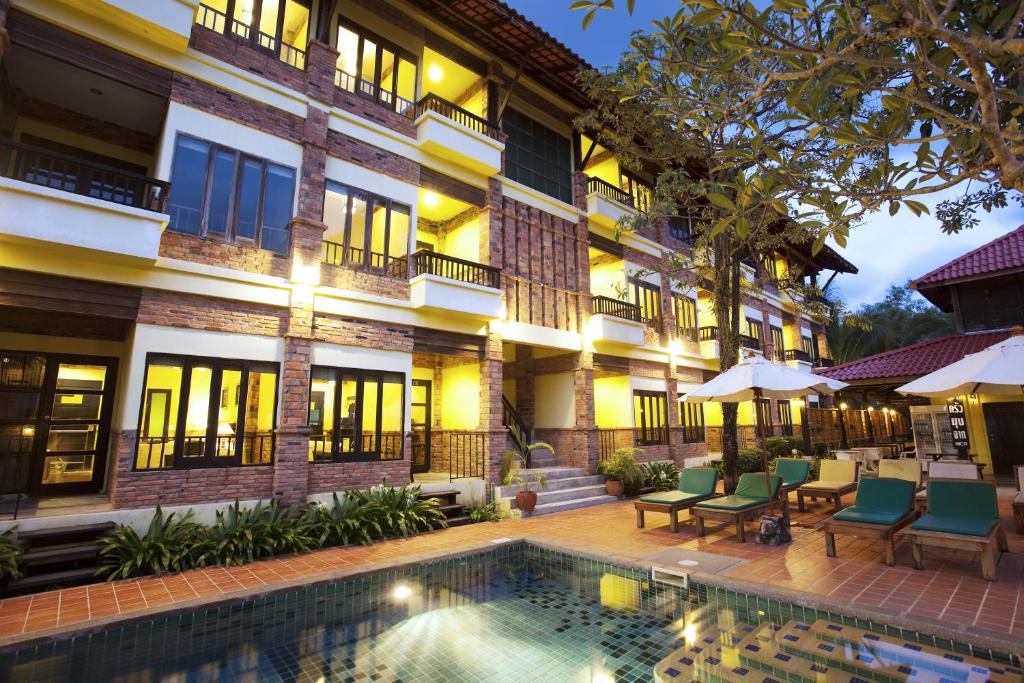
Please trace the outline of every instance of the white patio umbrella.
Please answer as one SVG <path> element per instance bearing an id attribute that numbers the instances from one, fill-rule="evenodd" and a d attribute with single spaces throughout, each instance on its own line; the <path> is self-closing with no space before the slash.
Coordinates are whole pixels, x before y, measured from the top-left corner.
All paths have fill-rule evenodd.
<path id="1" fill-rule="evenodd" d="M 965 356 L 960 360 L 917 379 L 896 389 L 900 394 L 942 398 L 979 393 L 1005 396 L 1024 395 L 1024 332 L 1015 329 L 1014 335 L 979 352 Z"/>

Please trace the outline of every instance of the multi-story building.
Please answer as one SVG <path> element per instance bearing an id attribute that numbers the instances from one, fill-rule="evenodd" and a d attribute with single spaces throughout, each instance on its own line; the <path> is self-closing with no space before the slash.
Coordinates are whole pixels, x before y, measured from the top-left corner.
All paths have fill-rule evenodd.
<path id="1" fill-rule="evenodd" d="M 646 458 L 683 460 L 715 450 L 715 416 L 678 403 L 677 396 L 718 370 L 714 315 L 700 281 L 673 281 L 653 268 L 666 251 L 690 249 L 690 221 L 684 214 L 644 233 L 614 239 L 617 219 L 645 207 L 652 177 L 629 172 L 570 124 L 589 103 L 574 81 L 584 60 L 498 0 L 78 0 L 0 0 L 0 472 L 5 490 L 43 497 L 89 494 L 114 510 L 270 497 L 293 504 L 315 494 L 430 475 L 494 482 L 510 437 L 552 442 L 557 462 L 593 471 L 603 453 L 621 445 L 642 445 Z M 781 362 L 807 366 L 828 362 L 821 324 L 769 285 L 745 303 L 749 346 Z M 854 270 L 836 253 L 793 250 L 770 264 L 811 278 L 824 270 Z M 792 429 L 792 406 L 769 402 L 762 422 Z M 740 421 L 754 424 L 750 405 Z"/>

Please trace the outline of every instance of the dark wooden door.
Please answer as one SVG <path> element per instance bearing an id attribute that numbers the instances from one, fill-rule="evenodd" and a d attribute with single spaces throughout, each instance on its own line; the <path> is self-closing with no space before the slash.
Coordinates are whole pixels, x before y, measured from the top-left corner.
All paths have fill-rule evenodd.
<path id="1" fill-rule="evenodd" d="M 983 403 L 983 408 L 988 438 L 995 472 L 1004 475 L 1012 475 L 1014 466 L 1024 466 L 1024 402 L 1011 402 L 1007 403 Z"/>
<path id="2" fill-rule="evenodd" d="M 412 380 L 411 420 L 412 438 L 412 462 L 411 469 L 414 474 L 428 472 L 430 468 L 431 418 L 431 401 L 432 383 L 428 380 Z"/>

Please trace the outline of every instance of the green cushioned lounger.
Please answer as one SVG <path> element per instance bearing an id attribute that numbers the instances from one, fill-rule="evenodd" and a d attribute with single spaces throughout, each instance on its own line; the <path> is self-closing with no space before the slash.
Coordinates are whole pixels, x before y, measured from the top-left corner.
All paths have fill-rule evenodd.
<path id="1" fill-rule="evenodd" d="M 892 567 L 895 562 L 895 532 L 911 523 L 915 515 L 913 508 L 914 483 L 908 480 L 882 477 L 862 480 L 857 490 L 855 504 L 840 511 L 824 522 L 826 552 L 829 557 L 836 557 L 835 534 L 841 534 L 878 539 L 884 542 L 886 563 Z"/>
<path id="2" fill-rule="evenodd" d="M 671 531 L 676 532 L 678 528 L 678 512 L 715 496 L 718 479 L 717 469 L 707 467 L 690 467 L 682 470 L 677 490 L 648 494 L 635 502 L 638 528 L 644 528 L 645 512 L 664 512 L 669 514 Z"/>

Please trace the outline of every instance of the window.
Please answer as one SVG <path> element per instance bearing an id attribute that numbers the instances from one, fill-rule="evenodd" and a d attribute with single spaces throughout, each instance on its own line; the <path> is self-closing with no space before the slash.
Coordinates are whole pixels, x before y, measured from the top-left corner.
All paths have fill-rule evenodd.
<path id="1" fill-rule="evenodd" d="M 661 290 L 657 285 L 651 284 L 634 277 L 631 281 L 633 293 L 633 301 L 641 310 L 641 321 L 648 325 L 660 329 L 661 323 Z"/>
<path id="2" fill-rule="evenodd" d="M 793 425 L 791 403 L 789 400 L 777 400 L 777 406 L 778 420 L 780 427 L 780 436 L 793 436 Z"/>
<path id="3" fill-rule="evenodd" d="M 399 113 L 405 113 L 415 104 L 417 73 L 417 60 L 412 54 L 386 42 L 362 28 L 349 23 L 339 22 L 337 45 L 339 54 L 337 62 L 336 84 L 339 88 L 371 99 Z"/>
<path id="4" fill-rule="evenodd" d="M 667 424 L 667 396 L 662 392 L 636 390 L 633 394 L 634 398 L 634 409 L 635 443 L 639 445 L 660 445 L 669 443 Z"/>
<path id="5" fill-rule="evenodd" d="M 313 366 L 309 409 L 309 423 L 311 430 L 309 458 L 311 462 L 333 462 L 401 459 L 403 455 L 404 395 L 405 378 L 403 374 L 319 367 Z"/>
<path id="6" fill-rule="evenodd" d="M 407 258 L 411 224 L 410 223 L 410 207 L 363 191 L 328 181 L 324 206 L 324 221 L 327 226 L 324 236 L 324 258 L 325 262 L 402 278 L 407 277 Z"/>
<path id="7" fill-rule="evenodd" d="M 754 406 L 756 413 L 755 417 L 756 421 L 756 434 L 763 439 L 772 436 L 773 430 L 773 421 L 771 407 L 771 400 L 766 398 L 763 398 L 754 400 Z"/>
<path id="8" fill-rule="evenodd" d="M 679 402 L 680 423 L 683 428 L 683 443 L 698 443 L 705 441 L 704 417 L 703 404 L 694 403 Z M 682 393 L 678 397 L 682 399 Z"/>
<path id="9" fill-rule="evenodd" d="M 779 278 L 777 263 L 775 259 L 774 255 L 768 255 L 763 258 L 761 262 L 765 273 L 766 278 L 772 281 L 777 281 Z"/>
<path id="10" fill-rule="evenodd" d="M 808 356 L 808 361 L 813 362 L 816 357 L 814 350 L 814 346 L 812 338 L 808 336 L 801 336 L 801 348 Z"/>
<path id="11" fill-rule="evenodd" d="M 235 36 L 248 42 L 255 47 L 268 51 L 287 63 L 299 69 L 305 69 L 305 49 L 308 39 L 311 0 L 202 0 L 197 22 L 213 31 Z"/>
<path id="12" fill-rule="evenodd" d="M 785 348 L 783 331 L 781 328 L 774 326 L 770 326 L 770 331 L 772 340 L 774 359 L 782 363 L 785 359 Z"/>
<path id="13" fill-rule="evenodd" d="M 276 425 L 278 369 L 277 364 L 195 357 L 152 355 L 147 359 L 135 470 L 196 468 L 271 464 L 274 446 L 274 430 Z"/>
<path id="14" fill-rule="evenodd" d="M 1005 329 L 1024 322 L 1024 293 L 1020 289 L 1020 284 L 1011 277 L 1004 277 L 986 281 L 962 283 L 956 287 L 957 306 L 964 331 L 968 332 Z"/>
<path id="15" fill-rule="evenodd" d="M 620 188 L 630 196 L 633 207 L 640 211 L 645 211 L 649 210 L 651 201 L 652 190 L 650 186 L 636 177 L 620 169 Z"/>
<path id="16" fill-rule="evenodd" d="M 740 338 L 741 345 L 753 349 L 760 350 L 763 346 L 764 331 L 762 322 L 751 318 L 746 318 L 747 328 L 747 334 Z"/>
<path id="17" fill-rule="evenodd" d="M 678 337 L 692 341 L 697 341 L 698 336 L 697 303 L 695 299 L 681 295 L 673 294 L 673 304 L 678 334 Z"/>
<path id="18" fill-rule="evenodd" d="M 211 143 L 180 134 L 176 142 L 171 183 L 169 230 L 231 242 L 255 245 L 282 255 L 288 250 L 294 191 L 294 170 Z"/>
<path id="19" fill-rule="evenodd" d="M 572 186 L 571 145 L 570 140 L 520 112 L 510 108 L 505 111 L 501 126 L 507 137 L 505 151 L 505 177 L 537 190 L 566 203 L 572 203 Z"/>

